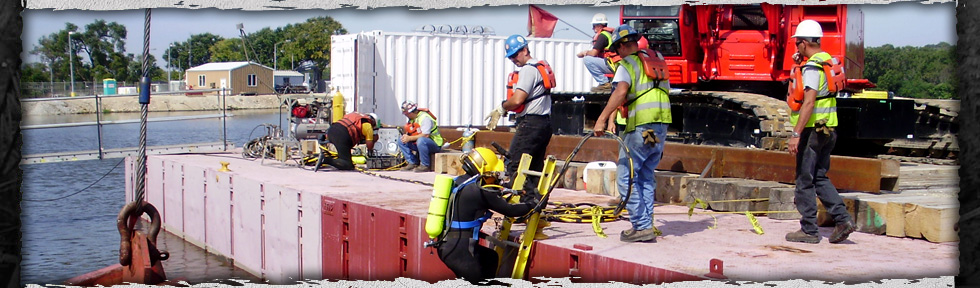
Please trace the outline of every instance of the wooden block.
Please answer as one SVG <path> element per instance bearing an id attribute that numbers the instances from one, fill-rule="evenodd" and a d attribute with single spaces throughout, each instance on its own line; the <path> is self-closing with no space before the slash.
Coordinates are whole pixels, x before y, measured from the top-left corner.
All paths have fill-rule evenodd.
<path id="1" fill-rule="evenodd" d="M 655 193 L 655 201 L 662 203 L 683 205 L 694 199 L 688 199 L 688 186 L 691 179 L 699 178 L 698 174 L 683 173 L 667 171 L 658 171 L 654 174 L 657 181 L 657 185 Z"/>
<path id="2" fill-rule="evenodd" d="M 733 178 L 697 178 L 689 180 L 688 191 L 691 196 L 702 200 L 708 202 L 709 209 L 716 211 L 731 211 L 728 206 L 729 202 L 711 202 L 726 200 L 727 198 L 726 194 L 727 186 L 734 182 L 740 181 L 743 179 Z"/>
<path id="3" fill-rule="evenodd" d="M 931 199 L 923 199 L 915 198 L 904 204 L 905 218 L 905 233 L 907 237 L 922 238 L 932 242 L 949 242 L 958 241 L 958 237 L 957 232 L 953 229 L 958 219 L 958 205 L 956 199 L 951 197 L 931 197 Z"/>
<path id="4" fill-rule="evenodd" d="M 438 174 L 460 175 L 465 174 L 462 168 L 461 162 L 459 161 L 460 157 L 463 153 L 459 152 L 446 152 L 442 153 L 436 153 L 435 156 L 433 166 L 434 172 Z"/>
<path id="5" fill-rule="evenodd" d="M 584 177 L 584 168 L 587 163 L 577 162 L 569 162 L 568 170 L 565 173 L 562 180 L 558 182 L 557 188 L 561 188 L 573 190 L 585 190 Z M 558 165 L 556 168 L 556 174 L 563 166 L 565 161 L 558 161 Z"/>
<path id="6" fill-rule="evenodd" d="M 886 224 L 887 222 L 886 231 L 886 235 L 896 237 L 905 237 L 905 219 L 904 202 L 890 201 L 886 205 Z"/>
<path id="7" fill-rule="evenodd" d="M 817 215 L 816 224 L 821 227 L 832 227 L 836 224 L 833 218 L 824 206 L 821 201 L 817 197 Z"/>
<path id="8" fill-rule="evenodd" d="M 770 213 L 766 216 L 771 219 L 784 220 L 797 220 L 801 218 L 801 214 L 797 212 L 794 200 L 795 198 L 795 187 L 788 185 L 784 186 L 779 186 L 765 187 L 761 189 L 763 194 L 768 193 L 769 195 L 769 211 L 790 211 L 792 212 L 774 213 Z"/>
<path id="9" fill-rule="evenodd" d="M 856 231 L 866 233 L 877 235 L 881 235 L 885 233 L 886 225 L 885 218 L 887 201 L 881 200 L 882 196 L 866 193 L 841 193 L 844 202 L 848 207 L 848 211 L 851 215 L 856 225 Z"/>
<path id="10" fill-rule="evenodd" d="M 753 211 L 765 211 L 769 210 L 768 193 L 763 194 L 763 188 L 774 187 L 786 187 L 787 185 L 781 183 L 768 181 L 761 181 L 748 179 L 744 179 L 727 186 L 726 196 L 728 200 L 767 199 L 761 200 L 738 202 L 729 202 L 728 208 L 732 211 L 738 212 Z"/>
<path id="11" fill-rule="evenodd" d="M 587 193 L 593 194 L 613 196 L 617 196 L 619 195 L 616 182 L 616 167 L 608 167 L 606 168 L 598 168 L 589 170 L 585 176 L 587 180 L 586 189 Z"/>

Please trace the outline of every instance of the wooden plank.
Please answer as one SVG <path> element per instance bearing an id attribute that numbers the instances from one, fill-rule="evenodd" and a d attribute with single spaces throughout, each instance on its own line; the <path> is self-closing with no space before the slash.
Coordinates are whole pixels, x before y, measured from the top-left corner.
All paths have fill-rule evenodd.
<path id="1" fill-rule="evenodd" d="M 586 190 L 584 179 L 584 170 L 587 163 L 577 162 L 568 162 L 567 165 L 569 166 L 562 179 L 557 182 L 556 188 L 561 188 L 573 190 Z M 556 174 L 567 164 L 563 161 L 558 161 L 556 167 Z"/>
<path id="2" fill-rule="evenodd" d="M 886 205 L 886 213 L 885 217 L 887 225 L 886 228 L 886 235 L 894 237 L 905 237 L 905 219 L 904 202 L 894 201 L 889 201 Z"/>
<path id="3" fill-rule="evenodd" d="M 700 178 L 696 179 L 691 179 L 688 186 L 690 195 L 707 202 L 709 209 L 716 211 L 731 211 L 727 202 L 712 202 L 715 201 L 719 201 L 728 200 L 728 199 L 725 193 L 727 186 L 734 182 L 743 181 L 743 179 L 731 178 Z"/>
<path id="4" fill-rule="evenodd" d="M 666 171 L 656 171 L 655 176 L 657 183 L 655 195 L 655 201 L 661 203 L 682 205 L 690 201 L 692 199 L 688 199 L 688 187 L 690 180 L 699 178 L 700 176 L 696 174 Z"/>
<path id="5" fill-rule="evenodd" d="M 461 152 L 444 152 L 440 153 L 436 153 L 434 159 L 433 168 L 435 173 L 438 174 L 460 175 L 465 174 L 462 168 L 461 161 L 460 163 L 459 158 L 464 154 Z"/>
<path id="6" fill-rule="evenodd" d="M 921 198 L 918 197 L 909 199 L 904 205 L 905 219 L 905 235 L 908 237 L 919 238 L 923 238 L 933 242 L 949 242 L 958 240 L 957 234 L 953 229 L 958 218 L 958 205 L 955 198 L 947 197 L 937 197 Z"/>

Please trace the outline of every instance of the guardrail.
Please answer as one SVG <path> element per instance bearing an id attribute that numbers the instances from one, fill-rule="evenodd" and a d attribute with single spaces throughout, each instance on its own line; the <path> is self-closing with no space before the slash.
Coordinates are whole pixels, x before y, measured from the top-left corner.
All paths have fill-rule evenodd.
<path id="1" fill-rule="evenodd" d="M 139 119 L 108 121 L 102 121 L 102 113 L 96 112 L 96 122 L 84 122 L 30 125 L 22 125 L 21 130 L 90 126 L 97 126 L 98 151 L 79 151 L 24 155 L 21 164 L 27 164 L 83 160 L 105 159 L 107 155 L 111 158 L 130 156 L 126 153 L 108 153 L 103 144 L 102 125 L 140 123 Z M 220 118 L 222 122 L 222 140 L 220 145 L 223 152 L 228 150 L 226 118 L 233 115 L 227 114 L 226 99 L 226 89 L 203 89 L 199 90 L 186 90 L 154 93 L 155 96 L 170 94 L 200 93 L 209 92 L 220 92 L 221 114 L 214 114 L 191 116 L 185 116 L 163 117 L 147 119 L 148 122 L 182 121 L 191 120 Z M 95 111 L 102 111 L 101 99 L 106 98 L 139 96 L 138 94 L 106 95 L 97 95 L 91 96 L 44 98 L 21 99 L 22 102 L 32 102 L 66 100 L 95 99 Z M 166 154 L 166 151 L 185 153 L 191 151 L 200 151 L 202 147 L 216 147 L 216 144 L 208 143 L 207 145 L 195 144 L 184 145 L 183 149 L 174 149 L 181 145 L 168 146 L 157 154 Z M 122 148 L 114 150 L 130 150 L 136 148 Z M 88 155 L 84 157 L 76 157 L 79 155 Z M 90 157 L 94 154 L 98 157 Z"/>

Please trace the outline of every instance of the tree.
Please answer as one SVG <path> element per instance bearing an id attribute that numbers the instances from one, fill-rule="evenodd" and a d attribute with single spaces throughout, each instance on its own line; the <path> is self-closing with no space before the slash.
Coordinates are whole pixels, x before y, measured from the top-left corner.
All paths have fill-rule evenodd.
<path id="1" fill-rule="evenodd" d="M 163 58 L 171 68 L 178 70 L 185 70 L 189 68 L 211 62 L 219 62 L 213 60 L 211 49 L 215 44 L 224 40 L 224 38 L 210 33 L 203 33 L 189 36 L 188 41 L 171 43 L 174 47 L 168 47 L 164 52 Z"/>
<path id="2" fill-rule="evenodd" d="M 283 38 L 292 40 L 283 44 L 291 55 L 295 55 L 297 62 L 312 61 L 314 66 L 324 70 L 330 64 L 330 51 L 331 35 L 346 34 L 347 30 L 338 22 L 327 16 L 309 18 L 305 22 L 294 25 L 292 24 L 285 26 L 282 30 L 284 34 Z"/>
<path id="3" fill-rule="evenodd" d="M 867 48 L 865 52 L 865 58 L 864 77 L 877 85 L 876 90 L 894 91 L 898 96 L 917 98 L 959 99 L 956 90 L 958 80 L 956 76 L 955 46 L 948 43 L 942 43 L 917 47 L 908 46 L 902 47 L 895 47 L 891 45 Z"/>
<path id="4" fill-rule="evenodd" d="M 216 62 L 245 61 L 245 56 L 242 47 L 241 40 L 237 39 L 226 39 L 216 43 L 210 48 L 209 52 L 211 56 L 211 61 Z"/>

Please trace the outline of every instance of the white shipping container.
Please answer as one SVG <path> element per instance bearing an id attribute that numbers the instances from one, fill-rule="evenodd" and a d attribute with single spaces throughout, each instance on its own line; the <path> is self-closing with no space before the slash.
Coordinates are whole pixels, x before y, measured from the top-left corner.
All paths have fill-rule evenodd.
<path id="1" fill-rule="evenodd" d="M 506 75 L 518 68 L 504 56 L 504 36 L 492 36 L 415 33 L 394 33 L 373 31 L 354 34 L 332 36 L 331 67 L 331 84 L 344 94 L 348 111 L 376 112 L 385 124 L 404 124 L 407 119 L 399 112 L 400 103 L 406 100 L 416 101 L 422 107 L 431 109 L 437 117 L 440 126 L 484 126 L 484 116 L 506 98 Z M 576 54 L 591 47 L 591 40 L 576 40 L 541 38 L 528 38 L 531 55 L 536 59 L 545 60 L 552 65 L 557 79 L 555 91 L 587 91 L 596 84 Z M 509 121 L 501 125 L 511 125 Z"/>

